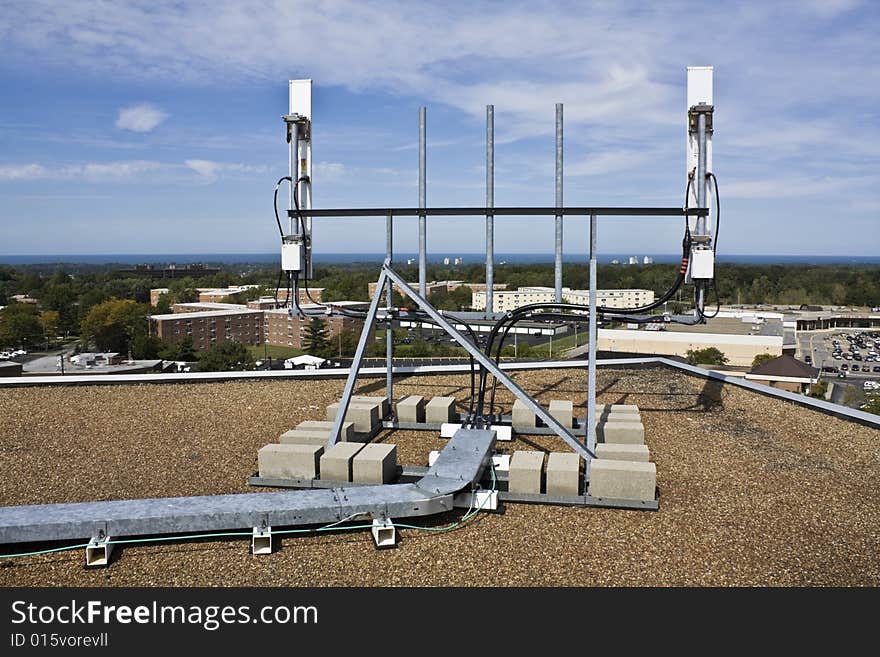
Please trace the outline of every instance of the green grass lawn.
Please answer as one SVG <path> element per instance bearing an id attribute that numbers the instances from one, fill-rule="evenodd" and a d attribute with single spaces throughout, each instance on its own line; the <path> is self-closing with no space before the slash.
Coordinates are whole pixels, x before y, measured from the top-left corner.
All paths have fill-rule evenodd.
<path id="1" fill-rule="evenodd" d="M 255 360 L 263 360 L 270 356 L 273 359 L 285 359 L 304 354 L 303 350 L 292 347 L 276 345 L 256 345 L 247 347 Z"/>

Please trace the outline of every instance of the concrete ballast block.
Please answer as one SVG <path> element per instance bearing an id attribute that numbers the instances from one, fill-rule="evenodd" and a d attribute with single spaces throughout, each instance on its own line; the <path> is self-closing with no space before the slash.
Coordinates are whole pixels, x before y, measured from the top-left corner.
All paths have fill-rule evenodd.
<path id="1" fill-rule="evenodd" d="M 596 454 L 597 458 L 615 460 L 643 462 L 650 462 L 650 453 L 647 445 L 641 444 L 599 443 L 596 446 Z"/>
<path id="2" fill-rule="evenodd" d="M 606 422 L 641 422 L 641 416 L 637 413 L 612 411 L 610 412 L 597 413 L 596 418 L 601 421 Z"/>
<path id="3" fill-rule="evenodd" d="M 396 403 L 397 420 L 400 422 L 415 422 L 420 423 L 425 422 L 425 409 L 426 403 L 424 397 L 419 395 L 411 395 L 401 400 Z"/>
<path id="4" fill-rule="evenodd" d="M 527 405 L 519 399 L 514 401 L 512 409 L 512 426 L 516 429 L 532 429 L 536 427 L 536 416 L 534 412 L 526 406 Z"/>
<path id="5" fill-rule="evenodd" d="M 578 496 L 579 490 L 580 457 L 574 453 L 560 453 L 554 452 L 549 455 L 546 468 L 546 494 Z"/>
<path id="6" fill-rule="evenodd" d="M 434 397 L 426 404 L 426 423 L 446 423 L 458 420 L 455 410 L 455 397 Z"/>
<path id="7" fill-rule="evenodd" d="M 341 442 L 336 444 L 322 455 L 320 459 L 320 469 L 321 479 L 332 481 L 339 481 L 343 482 L 352 480 L 352 460 L 356 455 L 365 445 L 361 443 L 345 442 Z"/>
<path id="8" fill-rule="evenodd" d="M 354 457 L 352 464 L 352 481 L 360 483 L 383 484 L 391 482 L 395 479 L 397 471 L 397 456 L 396 445 L 381 443 L 373 443 L 365 445 Z"/>
<path id="9" fill-rule="evenodd" d="M 356 402 L 350 402 L 344 421 L 349 421 L 353 423 L 355 432 L 364 433 L 370 433 L 379 423 L 380 406 L 375 404 Z M 334 421 L 339 408 L 339 403 L 337 402 L 327 406 L 327 421 Z"/>
<path id="10" fill-rule="evenodd" d="M 644 444 L 644 425 L 640 422 L 622 422 L 599 422 L 597 430 L 597 438 L 602 442 L 611 443 L 634 444 Z"/>
<path id="11" fill-rule="evenodd" d="M 353 402 L 371 404 L 377 404 L 379 407 L 380 420 L 388 416 L 390 412 L 390 404 L 388 398 L 383 396 L 352 395 L 351 400 Z"/>
<path id="12" fill-rule="evenodd" d="M 515 451 L 510 461 L 508 490 L 512 493 L 519 493 L 540 494 L 544 456 L 544 452 L 528 451 Z"/>
<path id="13" fill-rule="evenodd" d="M 549 408 L 549 413 L 564 427 L 569 428 L 573 427 L 573 403 L 569 400 L 551 400 Z"/>
<path id="14" fill-rule="evenodd" d="M 324 446 L 318 445 L 288 444 L 269 444 L 258 450 L 258 465 L 260 477 L 288 479 L 298 479 L 309 480 L 317 478 L 319 473 L 319 460 L 324 450 Z"/>
<path id="15" fill-rule="evenodd" d="M 654 463 L 603 459 L 592 459 L 590 469 L 589 495 L 593 497 L 643 501 L 651 501 L 655 500 L 656 478 L 656 467 Z"/>
<path id="16" fill-rule="evenodd" d="M 638 405 L 616 404 L 609 405 L 605 404 L 596 404 L 597 413 L 601 413 L 607 411 L 611 412 L 632 413 L 639 413 Z"/>
<path id="17" fill-rule="evenodd" d="M 326 429 L 328 434 L 333 425 L 335 420 L 335 415 L 333 420 L 322 421 L 318 420 L 309 420 L 301 422 L 296 426 L 296 429 L 306 429 L 310 430 L 319 429 Z M 353 423 L 348 421 L 342 423 L 339 440 L 342 441 L 348 441 L 352 438 L 354 431 Z"/>
<path id="18" fill-rule="evenodd" d="M 321 445 L 327 445 L 329 432 L 320 430 L 294 429 L 286 432 L 279 437 L 279 444 Z"/>

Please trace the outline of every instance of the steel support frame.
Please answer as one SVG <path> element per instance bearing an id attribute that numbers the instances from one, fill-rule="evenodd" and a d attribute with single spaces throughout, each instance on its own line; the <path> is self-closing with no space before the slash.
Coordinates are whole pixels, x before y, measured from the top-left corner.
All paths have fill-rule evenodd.
<path id="1" fill-rule="evenodd" d="M 490 213 L 496 218 L 500 216 L 580 216 L 589 217 L 592 213 L 601 216 L 657 217 L 708 216 L 709 210 L 704 207 L 655 207 L 617 206 L 572 206 L 568 207 L 528 206 L 504 206 L 498 207 L 465 206 L 461 207 L 402 207 L 301 209 L 300 213 L 305 217 L 326 218 L 369 217 L 385 217 L 390 214 L 395 217 L 448 216 L 465 216 L 484 217 Z M 291 216 L 296 216 L 295 211 L 288 211 Z"/>
<path id="2" fill-rule="evenodd" d="M 556 154 L 555 177 L 555 206 L 560 209 L 563 205 L 563 104 L 559 102 L 556 106 Z M 555 216 L 555 245 L 554 268 L 554 284 L 555 302 L 562 303 L 563 255 L 563 215 L 558 213 Z"/>
<path id="3" fill-rule="evenodd" d="M 393 330 L 390 320 L 386 326 L 386 396 L 393 413 L 396 415 L 394 408 L 393 385 Z M 393 217 L 390 213 L 386 218 L 386 263 L 392 264 L 393 254 Z M 392 307 L 393 295 L 393 286 L 391 281 L 387 281 L 386 302 L 388 308 Z"/>
<path id="4" fill-rule="evenodd" d="M 420 211 L 419 216 L 418 259 L 419 281 L 419 294 L 426 296 L 426 289 L 427 266 L 426 261 L 427 239 L 427 226 L 426 221 L 427 215 L 424 211 L 426 207 L 426 107 L 421 107 L 419 113 L 419 205 Z"/>
<path id="5" fill-rule="evenodd" d="M 590 459 L 595 457 L 595 452 L 582 444 L 513 380 L 498 367 L 492 359 L 488 357 L 475 345 L 469 341 L 439 312 L 424 298 L 409 288 L 405 281 L 386 263 L 381 272 L 399 286 L 405 295 L 411 299 L 442 328 L 483 367 L 503 384 L 579 455 L 588 463 Z M 364 333 L 368 332 L 368 327 L 365 326 Z M 340 413 L 343 408 L 340 402 Z M 350 387 L 347 381 L 346 388 Z"/>
<path id="6" fill-rule="evenodd" d="M 340 401 L 339 408 L 327 441 L 327 450 L 338 442 L 343 422 L 346 415 L 357 379 L 370 333 L 370 328 L 376 319 L 380 300 L 385 290 L 385 283 L 388 277 L 386 273 L 389 269 L 390 264 L 386 259 L 381 273 L 365 320 L 364 329 L 362 330 Z M 389 399 L 389 404 L 393 403 L 393 399 Z"/>
<path id="7" fill-rule="evenodd" d="M 494 214 L 486 213 L 486 253 L 485 276 L 486 291 L 485 295 L 486 303 L 485 316 L 490 317 L 494 311 Z M 486 113 L 486 204 L 487 208 L 493 208 L 494 204 L 494 105 L 487 105 Z"/>
<path id="8" fill-rule="evenodd" d="M 596 425 L 596 357 L 598 336 L 597 331 L 597 255 L 596 251 L 597 231 L 597 214 L 590 214 L 589 263 L 589 290 L 588 351 L 588 379 L 586 429 L 586 447 L 591 451 L 595 451 L 597 426 Z M 589 480 L 590 464 L 588 460 L 585 464 L 585 475 Z"/>

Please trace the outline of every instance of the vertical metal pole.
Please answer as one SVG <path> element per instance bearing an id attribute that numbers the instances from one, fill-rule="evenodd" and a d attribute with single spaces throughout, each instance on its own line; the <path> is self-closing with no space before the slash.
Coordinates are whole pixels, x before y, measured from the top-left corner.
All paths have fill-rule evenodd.
<path id="1" fill-rule="evenodd" d="M 289 186 L 289 210 L 294 210 L 294 191 L 298 174 L 298 155 L 297 151 L 298 141 L 298 127 L 295 123 L 291 123 L 289 128 L 290 132 L 289 157 L 289 175 L 290 179 Z M 293 234 L 298 232 L 298 226 L 296 217 L 289 216 L 289 233 Z"/>
<path id="2" fill-rule="evenodd" d="M 697 203 L 700 208 L 706 207 L 706 163 L 707 159 L 706 116 L 705 112 L 699 112 L 697 117 L 698 121 L 698 160 L 695 184 L 697 197 Z M 701 236 L 706 234 L 706 228 L 707 218 L 704 216 L 698 216 L 696 222 L 696 234 Z"/>
<path id="3" fill-rule="evenodd" d="M 486 208 L 494 208 L 494 105 L 487 105 L 486 112 Z M 486 272 L 485 276 L 486 290 L 486 317 L 490 316 L 494 312 L 493 301 L 494 269 L 494 214 L 486 213 Z"/>
<path id="4" fill-rule="evenodd" d="M 596 362 L 597 340 L 597 318 L 596 314 L 597 302 L 597 268 L 596 251 L 597 217 L 594 213 L 590 215 L 589 276 L 589 308 L 588 373 L 586 447 L 591 453 L 595 453 L 596 437 Z M 585 475 L 588 480 L 590 471 L 590 463 L 588 459 L 585 464 Z"/>
<path id="5" fill-rule="evenodd" d="M 707 151 L 706 116 L 705 112 L 698 112 L 698 157 L 696 177 L 695 181 L 698 207 L 702 208 L 706 207 L 706 173 Z M 707 236 L 707 216 L 698 216 L 696 222 L 696 236 Z M 697 307 L 695 313 L 704 306 L 704 290 L 701 283 L 697 288 Z"/>
<path id="6" fill-rule="evenodd" d="M 393 336 L 392 321 L 390 315 L 386 327 L 386 395 L 389 405 L 394 409 L 393 386 Z M 393 242 L 393 216 L 389 213 L 386 218 L 386 263 L 392 264 Z M 392 305 L 392 295 L 393 285 L 390 279 L 387 284 L 386 297 L 386 305 L 389 310 Z"/>
<path id="7" fill-rule="evenodd" d="M 419 111 L 419 209 L 426 209 L 426 107 L 421 107 Z M 426 215 L 422 214 L 419 217 L 419 293 L 423 298 L 427 296 L 426 291 Z"/>
<path id="8" fill-rule="evenodd" d="M 556 103 L 556 155 L 555 178 L 555 205 L 557 209 L 563 207 L 563 103 Z M 563 242 L 563 217 L 560 213 L 555 216 L 555 268 L 554 272 L 555 294 L 555 302 L 562 302 L 562 264 Z"/>

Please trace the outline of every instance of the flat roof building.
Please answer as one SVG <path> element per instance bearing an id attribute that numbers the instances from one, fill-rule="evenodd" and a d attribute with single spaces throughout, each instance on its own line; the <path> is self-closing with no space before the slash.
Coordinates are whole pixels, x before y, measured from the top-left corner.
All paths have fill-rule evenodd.
<path id="1" fill-rule="evenodd" d="M 296 348 L 302 348 L 302 340 L 304 336 L 306 326 L 316 317 L 310 316 L 302 317 L 295 312 L 290 313 L 287 307 L 264 311 L 265 319 L 264 329 L 265 341 L 268 345 L 286 346 Z M 337 337 L 342 331 L 350 329 L 359 333 L 363 328 L 364 320 L 358 317 L 318 315 L 317 317 L 324 320 L 328 339 L 333 343 L 332 338 Z M 320 310 L 322 306 L 312 305 L 301 305 L 302 310 Z M 357 302 L 341 302 L 334 305 L 349 306 L 362 306 Z"/>
<path id="2" fill-rule="evenodd" d="M 263 328 L 264 320 L 262 311 L 246 309 L 238 310 L 214 310 L 153 315 L 149 317 L 149 334 L 170 343 L 176 343 L 188 336 L 192 339 L 194 348 L 200 350 L 209 348 L 215 344 L 228 341 L 238 342 L 249 345 L 257 345 L 263 342 Z"/>
<path id="3" fill-rule="evenodd" d="M 555 288 L 539 286 L 520 287 L 516 290 L 496 290 L 493 294 L 493 305 L 492 312 L 507 312 L 531 303 L 551 303 L 555 301 Z M 654 291 L 645 289 L 597 289 L 597 305 L 618 308 L 638 307 L 653 302 L 655 297 Z M 562 302 L 585 306 L 589 305 L 589 290 L 573 290 L 569 288 L 562 288 Z M 486 290 L 475 290 L 472 295 L 472 308 L 477 311 L 486 309 Z"/>

